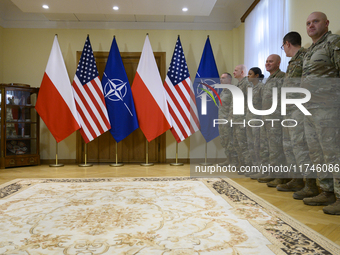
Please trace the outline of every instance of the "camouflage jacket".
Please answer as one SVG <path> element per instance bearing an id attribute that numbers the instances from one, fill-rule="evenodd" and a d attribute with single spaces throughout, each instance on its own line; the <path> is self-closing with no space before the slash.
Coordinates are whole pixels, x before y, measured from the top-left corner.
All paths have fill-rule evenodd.
<path id="1" fill-rule="evenodd" d="M 272 93 L 273 89 L 273 87 L 277 87 L 278 98 L 277 96 L 278 102 L 278 104 L 276 110 L 272 115 L 281 115 L 281 89 L 285 75 L 286 74 L 279 69 L 277 71 L 268 77 L 267 81 L 266 81 L 262 91 L 262 109 L 265 110 L 269 109 L 272 107 L 273 97 Z"/>
<path id="2" fill-rule="evenodd" d="M 232 95 L 229 89 L 223 89 L 221 93 L 220 92 L 220 96 L 222 104 L 223 105 L 219 105 L 218 117 L 221 119 L 228 119 L 229 115 L 230 106 L 232 101 Z"/>
<path id="3" fill-rule="evenodd" d="M 229 119 L 233 119 L 233 121 L 241 121 L 246 118 L 245 117 L 247 110 L 247 89 L 248 87 L 252 87 L 252 84 L 249 82 L 247 77 L 245 77 L 240 81 L 238 82 L 237 87 L 241 89 L 243 93 L 244 97 L 244 106 L 245 114 L 244 116 L 240 115 L 233 115 L 233 98 L 230 105 L 229 114 Z"/>
<path id="4" fill-rule="evenodd" d="M 311 94 L 311 100 L 305 104 L 306 109 L 313 108 L 336 107 L 340 107 L 340 73 L 339 75 L 340 67 L 340 35 L 332 34 L 330 30 L 315 43 L 312 44 L 308 49 L 303 61 L 303 67 L 301 87 L 308 89 Z"/>
<path id="5" fill-rule="evenodd" d="M 298 51 L 291 59 L 288 64 L 287 70 L 284 78 L 294 78 L 296 77 L 301 78 L 303 69 L 303 60 L 305 55 L 307 51 L 305 48 L 301 47 Z M 294 86 L 290 86 L 292 85 L 288 83 L 287 84 L 286 79 L 283 85 L 283 87 L 296 87 L 294 84 Z M 297 87 L 301 87 L 300 86 L 300 83 L 299 83 Z"/>
<path id="6" fill-rule="evenodd" d="M 291 59 L 288 64 L 287 70 L 286 72 L 284 81 L 282 87 L 300 87 L 301 83 L 301 79 L 303 68 L 303 60 L 305 55 L 307 51 L 305 48 L 301 47 L 298 51 Z M 304 97 L 305 96 L 300 93 L 287 93 L 287 98 L 292 99 Z M 295 105 L 288 104 L 287 106 L 287 110 L 292 110 L 297 109 Z"/>
<path id="7" fill-rule="evenodd" d="M 262 82 L 260 82 L 254 86 L 253 84 L 253 93 L 252 97 L 253 107 L 258 110 L 262 110 L 262 92 L 264 85 Z M 254 114 L 249 111 L 249 108 L 247 112 L 247 117 L 248 119 L 255 118 L 257 115 Z"/>

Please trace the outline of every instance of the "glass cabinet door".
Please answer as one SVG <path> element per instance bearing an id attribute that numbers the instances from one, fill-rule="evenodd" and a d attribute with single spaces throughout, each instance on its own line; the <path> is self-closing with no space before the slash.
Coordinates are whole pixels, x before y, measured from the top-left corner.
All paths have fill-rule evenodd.
<path id="1" fill-rule="evenodd" d="M 33 105 L 32 104 L 32 99 L 35 99 L 36 95 L 29 90 L 16 90 L 6 89 L 5 100 L 6 98 L 6 118 L 5 122 L 6 132 L 6 142 L 5 146 L 6 150 L 6 156 L 16 155 L 37 154 L 37 114 Z"/>

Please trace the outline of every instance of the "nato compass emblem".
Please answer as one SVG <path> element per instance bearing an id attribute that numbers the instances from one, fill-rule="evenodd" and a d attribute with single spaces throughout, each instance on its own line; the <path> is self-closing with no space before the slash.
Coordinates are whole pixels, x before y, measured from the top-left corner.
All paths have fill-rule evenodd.
<path id="1" fill-rule="evenodd" d="M 106 76 L 105 72 L 104 75 L 108 78 L 108 82 L 105 84 L 104 89 L 104 97 L 111 101 L 122 101 L 129 112 L 131 116 L 133 116 L 132 112 L 123 100 L 127 93 L 127 88 L 126 86 L 127 82 L 123 82 L 122 80 L 116 79 L 110 79 Z"/>
<path id="2" fill-rule="evenodd" d="M 218 108 L 218 105 L 216 99 L 219 99 L 221 106 L 222 104 L 221 100 L 219 96 L 220 89 L 215 89 L 216 81 L 215 81 L 211 79 L 200 79 L 200 81 L 197 86 L 197 92 L 196 90 L 197 96 L 208 102 L 210 101 L 214 101 L 214 103 Z M 207 98 L 207 94 L 209 95 Z"/>

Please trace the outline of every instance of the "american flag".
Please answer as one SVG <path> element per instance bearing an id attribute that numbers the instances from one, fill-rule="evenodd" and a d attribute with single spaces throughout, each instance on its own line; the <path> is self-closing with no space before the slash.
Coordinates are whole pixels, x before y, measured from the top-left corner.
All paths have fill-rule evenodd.
<path id="1" fill-rule="evenodd" d="M 191 83 L 190 76 L 181 43 L 179 37 L 178 37 L 168 72 L 164 84 L 165 89 L 173 126 L 170 130 L 178 143 L 182 141 L 200 129 L 199 123 L 195 97 Z"/>
<path id="2" fill-rule="evenodd" d="M 105 103 L 102 87 L 92 49 L 88 35 L 82 53 L 72 85 L 73 87 L 77 110 L 80 118 L 81 127 L 80 132 L 85 142 L 88 143 L 111 128 Z"/>

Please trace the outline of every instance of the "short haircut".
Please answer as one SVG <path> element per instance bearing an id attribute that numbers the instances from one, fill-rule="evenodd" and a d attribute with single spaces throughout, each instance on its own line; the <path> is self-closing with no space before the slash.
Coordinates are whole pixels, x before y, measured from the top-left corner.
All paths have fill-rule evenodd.
<path id="1" fill-rule="evenodd" d="M 227 77 L 231 79 L 232 79 L 232 75 L 230 73 L 226 72 L 222 73 L 225 74 L 227 74 Z"/>
<path id="2" fill-rule="evenodd" d="M 283 43 L 285 43 L 287 41 L 293 45 L 294 46 L 301 46 L 301 40 L 302 42 L 301 36 L 298 32 L 292 31 L 294 32 L 290 32 L 285 35 L 283 39 Z"/>

